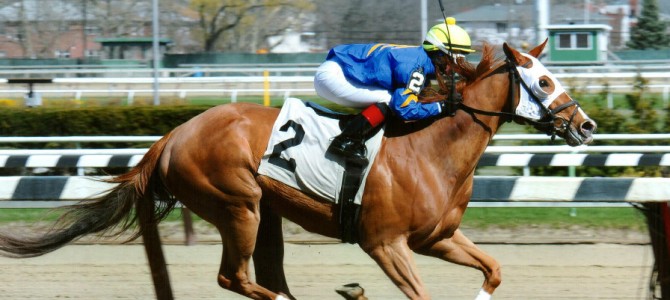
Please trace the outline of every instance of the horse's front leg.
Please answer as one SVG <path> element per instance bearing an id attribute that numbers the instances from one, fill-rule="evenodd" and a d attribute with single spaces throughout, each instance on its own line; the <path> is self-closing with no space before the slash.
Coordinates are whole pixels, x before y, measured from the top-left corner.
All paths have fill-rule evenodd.
<path id="1" fill-rule="evenodd" d="M 411 299 L 430 299 L 419 276 L 413 256 L 413 254 L 408 245 L 406 239 L 402 238 L 398 238 L 392 241 L 388 241 L 369 247 L 363 248 L 377 263 L 385 273 L 406 296 Z"/>
<path id="2" fill-rule="evenodd" d="M 485 280 L 482 286 L 482 289 L 475 300 L 487 300 L 491 298 L 491 295 L 501 282 L 501 276 L 500 265 L 495 259 L 484 252 L 471 241 L 458 229 L 451 238 L 442 240 L 428 247 L 416 250 L 418 253 L 435 257 L 457 264 L 471 267 L 480 270 L 484 274 Z"/>
<path id="3" fill-rule="evenodd" d="M 284 256 L 284 249 L 282 223 L 282 217 L 270 210 L 271 209 L 261 201 L 261 218 L 256 243 L 256 247 L 253 255 L 255 275 L 257 283 L 267 288 L 272 291 L 285 294 L 291 299 L 296 299 L 290 294 L 285 275 L 283 266 Z"/>

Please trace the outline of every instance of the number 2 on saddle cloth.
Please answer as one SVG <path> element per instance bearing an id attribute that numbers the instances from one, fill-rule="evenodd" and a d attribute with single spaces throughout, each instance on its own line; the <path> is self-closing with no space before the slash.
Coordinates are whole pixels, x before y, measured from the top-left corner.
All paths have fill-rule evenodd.
<path id="1" fill-rule="evenodd" d="M 365 188 L 363 184 L 369 171 L 369 165 L 362 165 L 350 162 L 343 158 L 326 152 L 331 140 L 341 132 L 340 123 L 344 123 L 351 116 L 333 112 L 312 103 L 305 104 L 299 99 L 287 98 L 275 122 L 271 136 L 257 172 L 307 193 L 339 204 L 339 219 L 343 241 L 353 243 L 358 242 L 358 234 L 355 229 L 359 216 L 360 202 Z M 373 161 L 378 152 L 383 135 L 382 128 L 365 142 L 367 150 L 368 161 Z"/>

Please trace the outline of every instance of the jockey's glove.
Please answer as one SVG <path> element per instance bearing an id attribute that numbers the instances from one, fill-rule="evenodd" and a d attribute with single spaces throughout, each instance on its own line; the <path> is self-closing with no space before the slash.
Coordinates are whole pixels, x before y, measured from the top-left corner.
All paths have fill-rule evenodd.
<path id="1" fill-rule="evenodd" d="M 462 102 L 462 95 L 459 93 L 453 93 L 445 100 L 439 102 L 441 113 L 444 114 L 451 116 L 455 115 L 458 104 L 458 103 Z"/>

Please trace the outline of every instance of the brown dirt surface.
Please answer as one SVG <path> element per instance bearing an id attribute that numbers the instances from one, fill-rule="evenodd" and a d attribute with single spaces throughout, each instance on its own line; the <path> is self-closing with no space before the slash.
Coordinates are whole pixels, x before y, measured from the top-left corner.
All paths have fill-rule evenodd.
<path id="1" fill-rule="evenodd" d="M 498 259 L 502 265 L 503 283 L 494 295 L 494 299 L 643 299 L 653 258 L 647 245 L 588 244 L 566 245 L 507 245 L 481 245 L 483 249 Z M 154 297 L 151 279 L 141 245 L 90 245 L 78 244 L 69 246 L 42 257 L 19 260 L 0 257 L 0 279 L 3 283 L 0 287 L 0 299 L 150 299 Z M 373 261 L 355 245 L 341 244 L 298 244 L 286 243 L 285 269 L 292 292 L 299 299 L 341 299 L 333 290 L 340 285 L 358 281 L 366 290 L 366 295 L 371 299 L 404 299 L 403 295 L 386 277 Z M 195 246 L 169 245 L 164 247 L 176 299 L 245 299 L 240 296 L 219 288 L 215 281 L 222 246 L 214 244 L 200 244 Z M 434 299 L 473 299 L 482 283 L 482 276 L 478 271 L 422 256 L 416 256 L 416 262 L 424 282 Z"/>
<path id="2" fill-rule="evenodd" d="M 494 295 L 494 299 L 643 299 L 647 296 L 647 289 L 653 258 L 646 233 L 621 230 L 599 230 L 576 228 L 558 230 L 549 228 L 499 229 L 480 230 L 464 228 L 464 232 L 502 264 L 503 283 Z M 122 246 L 117 241 L 86 239 L 42 257 L 27 259 L 0 258 L 1 275 L 0 299 L 152 299 L 154 294 L 143 248 L 137 242 Z M 285 224 L 286 248 L 285 268 L 291 290 L 298 299 L 341 299 L 334 291 L 339 285 L 358 281 L 366 290 L 366 295 L 371 299 L 404 299 L 403 295 L 386 277 L 380 268 L 356 245 L 342 244 L 335 240 L 308 233 L 290 223 Z M 214 229 L 203 223 L 196 223 L 197 246 L 184 246 L 183 226 L 179 221 L 160 225 L 176 299 L 245 299 L 240 296 L 221 289 L 215 280 L 221 253 L 218 234 Z M 433 299 L 473 299 L 482 283 L 482 276 L 478 271 L 416 254 L 416 262 L 423 280 Z M 3 230 L 14 231 L 12 226 L 3 226 Z M 28 231 L 24 226 L 15 226 L 17 230 Z"/>

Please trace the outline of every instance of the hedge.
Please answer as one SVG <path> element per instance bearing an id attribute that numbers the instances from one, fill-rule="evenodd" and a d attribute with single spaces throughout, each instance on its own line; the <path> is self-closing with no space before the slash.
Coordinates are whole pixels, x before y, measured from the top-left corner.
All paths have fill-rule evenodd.
<path id="1" fill-rule="evenodd" d="M 204 106 L 186 105 L 182 106 L 136 106 L 77 108 L 72 109 L 56 108 L 6 108 L 0 109 L 0 136 L 126 136 L 164 135 L 175 127 L 183 123 L 212 106 Z M 34 148 L 37 144 L 27 144 L 3 145 L 3 147 L 22 148 Z M 62 147 L 63 144 L 52 143 L 39 146 L 46 148 Z M 113 147 L 127 147 L 129 144 L 117 143 Z M 113 145 L 98 143 L 97 147 L 110 147 Z"/>

